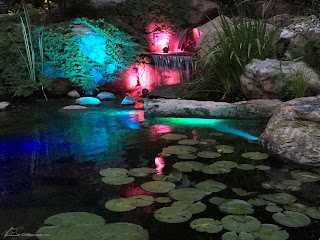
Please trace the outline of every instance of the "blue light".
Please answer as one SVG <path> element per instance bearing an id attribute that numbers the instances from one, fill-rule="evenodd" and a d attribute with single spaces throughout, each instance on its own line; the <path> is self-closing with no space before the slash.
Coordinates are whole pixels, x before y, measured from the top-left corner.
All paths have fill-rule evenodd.
<path id="1" fill-rule="evenodd" d="M 78 43 L 80 46 L 81 50 L 85 56 L 89 57 L 92 60 L 101 64 L 105 63 L 106 53 L 106 43 L 103 37 L 94 32 L 90 32 L 89 35 L 81 36 L 80 42 Z"/>

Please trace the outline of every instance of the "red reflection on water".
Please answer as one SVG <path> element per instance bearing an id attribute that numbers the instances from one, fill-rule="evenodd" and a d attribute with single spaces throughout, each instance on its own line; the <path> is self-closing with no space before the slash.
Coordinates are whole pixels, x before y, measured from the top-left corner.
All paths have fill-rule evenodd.
<path id="1" fill-rule="evenodd" d="M 177 84 L 181 82 L 181 71 L 176 69 L 166 69 L 161 75 L 161 79 L 163 79 L 162 84 L 166 85 L 170 85 Z"/>
<path id="2" fill-rule="evenodd" d="M 158 174 L 162 175 L 163 173 L 163 171 L 162 171 L 165 166 L 165 162 L 163 157 L 156 157 L 155 159 L 155 163 L 157 171 L 157 175 Z"/>
<path id="3" fill-rule="evenodd" d="M 171 127 L 167 125 L 156 124 L 156 125 L 151 126 L 149 132 L 150 130 L 150 141 L 157 141 L 155 140 L 159 139 L 159 135 L 162 134 L 169 133 L 173 131 L 172 127 Z"/>

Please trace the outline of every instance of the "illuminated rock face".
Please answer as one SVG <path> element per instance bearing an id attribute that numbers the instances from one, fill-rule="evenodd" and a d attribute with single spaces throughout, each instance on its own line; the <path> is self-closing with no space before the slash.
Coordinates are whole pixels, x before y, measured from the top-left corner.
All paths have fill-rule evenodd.
<path id="1" fill-rule="evenodd" d="M 105 92 L 100 92 L 97 96 L 98 99 L 103 100 L 110 100 L 115 98 L 115 95 L 113 93 Z"/>
<path id="2" fill-rule="evenodd" d="M 97 105 L 101 104 L 101 101 L 99 99 L 92 97 L 83 97 L 76 99 L 76 102 L 74 103 L 81 105 Z"/>

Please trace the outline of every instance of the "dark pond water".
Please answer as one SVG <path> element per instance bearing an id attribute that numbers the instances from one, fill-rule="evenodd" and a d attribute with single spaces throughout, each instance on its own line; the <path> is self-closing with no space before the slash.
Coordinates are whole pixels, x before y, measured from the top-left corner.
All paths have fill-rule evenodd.
<path id="1" fill-rule="evenodd" d="M 228 174 L 208 175 L 200 172 L 184 173 L 182 181 L 176 183 L 177 187 L 193 187 L 196 183 L 210 178 L 225 184 L 229 187 L 219 193 L 215 193 L 201 200 L 208 206 L 204 212 L 193 216 L 191 220 L 202 217 L 211 217 L 219 220 L 228 214 L 219 211 L 215 205 L 209 203 L 208 199 L 214 196 L 247 200 L 256 196 L 240 197 L 230 189 L 236 188 L 263 193 L 275 192 L 275 190 L 266 190 L 260 186 L 264 181 L 290 179 L 290 172 L 286 169 L 294 169 L 298 167 L 285 165 L 275 158 L 257 162 L 240 157 L 242 153 L 252 151 L 263 151 L 255 140 L 262 132 L 267 122 L 226 120 L 181 119 L 167 118 L 145 120 L 139 107 L 120 107 L 120 101 L 106 102 L 101 106 L 82 113 L 64 113 L 58 111 L 64 106 L 72 104 L 73 100 L 58 100 L 47 103 L 43 101 L 22 104 L 0 114 L 0 234 L 13 227 L 20 228 L 20 232 L 34 233 L 42 226 L 45 219 L 57 213 L 77 211 L 84 211 L 94 213 L 105 218 L 107 222 L 128 222 L 137 224 L 148 230 L 151 240 L 174 240 L 179 239 L 194 240 L 221 239 L 221 234 L 212 234 L 198 233 L 190 228 L 189 223 L 169 224 L 157 221 L 153 216 L 155 210 L 171 204 L 157 204 L 123 213 L 114 213 L 104 207 L 105 202 L 111 199 L 141 194 L 163 196 L 167 194 L 155 194 L 147 193 L 140 188 L 141 183 L 152 180 L 152 176 L 136 180 L 132 183 L 121 186 L 105 185 L 98 174 L 101 169 L 112 167 L 126 168 L 147 167 L 156 168 L 164 174 L 171 172 L 173 163 L 181 160 L 174 155 L 163 158 L 165 167 L 161 170 L 156 159 L 164 147 L 177 144 L 177 141 L 172 141 L 161 138 L 162 134 L 171 133 L 184 134 L 191 138 L 203 141 L 214 138 L 220 143 L 234 146 L 235 152 L 215 159 L 195 159 L 206 164 L 221 160 L 231 160 L 237 163 L 266 164 L 273 168 L 268 171 L 245 171 L 234 169 Z M 287 192 L 297 197 L 297 201 L 308 206 L 320 206 L 319 183 L 303 183 L 300 192 Z M 293 240 L 318 240 L 320 236 L 319 223 L 316 219 L 309 226 L 301 228 L 284 228 Z M 272 213 L 265 211 L 264 207 L 255 207 L 255 211 L 252 215 L 264 223 L 277 224 L 272 218 Z M 198 150 L 214 150 L 214 144 L 199 144 Z M 213 137 L 208 134 L 217 131 L 224 132 L 223 136 Z M 10 239 L 26 239 L 25 237 L 7 238 Z"/>

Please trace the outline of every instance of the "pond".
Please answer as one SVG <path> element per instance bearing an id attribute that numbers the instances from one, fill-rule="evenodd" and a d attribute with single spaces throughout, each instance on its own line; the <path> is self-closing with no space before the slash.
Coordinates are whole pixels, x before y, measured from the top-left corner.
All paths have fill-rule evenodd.
<path id="1" fill-rule="evenodd" d="M 91 108 L 88 112 L 68 113 L 59 111 L 62 107 L 74 103 L 69 99 L 61 99 L 48 102 L 40 100 L 30 103 L 24 103 L 0 113 L 0 233 L 6 233 L 11 227 L 20 233 L 30 233 L 35 234 L 47 218 L 56 214 L 70 212 L 89 212 L 103 217 L 107 223 L 126 222 L 139 225 L 148 231 L 150 240 L 163 240 L 190 239 L 194 240 L 221 239 L 222 233 L 225 239 L 234 239 L 223 234 L 235 228 L 219 224 L 220 231 L 208 233 L 196 231 L 190 227 L 190 223 L 199 228 L 195 220 L 201 218 L 210 218 L 227 221 L 229 215 L 233 215 L 231 220 L 237 225 L 246 226 L 247 216 L 251 216 L 263 224 L 274 224 L 286 230 L 292 240 L 315 240 L 320 238 L 319 223 L 319 209 L 310 207 L 320 207 L 319 176 L 306 169 L 299 171 L 299 167 L 281 163 L 279 159 L 261 154 L 250 155 L 250 152 L 264 152 L 256 141 L 266 125 L 264 121 L 162 118 L 144 119 L 143 104 L 132 107 L 121 107 L 119 101 L 105 102 L 100 106 Z M 150 196 L 133 206 L 127 202 L 117 202 L 111 199 L 127 198 L 141 194 Z M 165 181 L 170 186 L 154 186 L 146 183 L 154 180 Z M 99 172 L 108 168 L 124 168 L 131 171 L 123 173 L 123 170 Z M 169 207 L 174 204 L 173 208 L 168 209 L 172 216 L 168 217 L 160 208 Z M 254 237 L 249 239 L 282 239 L 280 238 L 264 238 L 258 234 Z M 185 220 L 178 224 L 180 212 L 183 212 Z M 170 188 L 180 189 L 187 188 L 186 192 L 176 192 Z M 119 185 L 123 178 L 130 183 Z M 203 228 L 209 223 L 205 222 L 199 225 Z M 128 205 L 133 210 L 123 211 Z M 120 236 L 106 239 L 124 239 Z M 219 203 L 220 198 L 229 199 Z M 165 187 L 172 191 L 166 194 Z M 282 195 L 274 195 L 274 193 L 287 193 Z M 71 239 L 91 239 L 75 237 Z M 21 236 L 16 239 L 29 239 Z M 186 201 L 176 203 L 177 199 Z M 167 200 L 172 202 L 166 203 L 159 203 Z M 131 239 L 144 240 L 138 237 Z M 104 175 L 104 183 L 100 174 Z"/>

